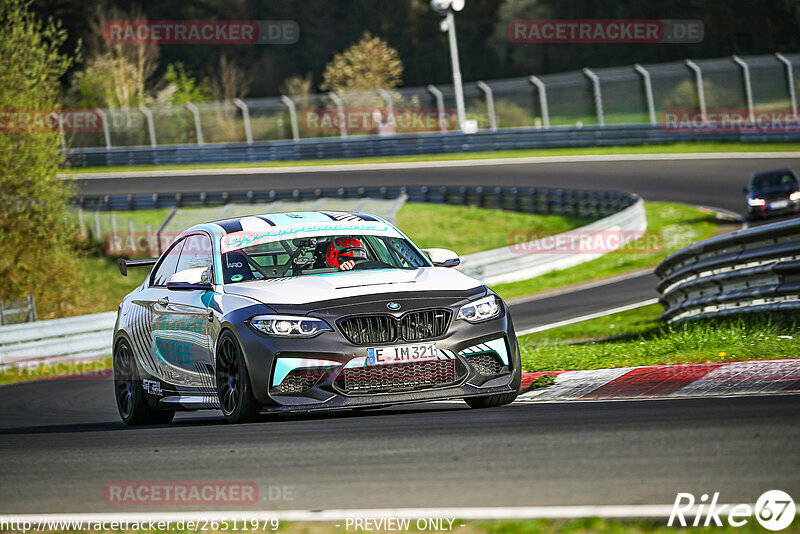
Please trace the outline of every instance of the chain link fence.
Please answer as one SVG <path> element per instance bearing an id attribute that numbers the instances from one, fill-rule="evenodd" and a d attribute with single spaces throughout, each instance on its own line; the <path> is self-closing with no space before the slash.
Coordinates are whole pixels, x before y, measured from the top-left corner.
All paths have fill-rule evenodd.
<path id="1" fill-rule="evenodd" d="M 777 110 L 796 115 L 798 88 L 800 84 L 800 54 L 772 54 L 596 69 L 546 75 L 464 83 L 464 94 L 467 117 L 483 131 L 512 128 L 543 128 L 615 125 L 660 124 L 664 122 L 664 113 L 675 110 L 705 112 L 717 110 L 753 112 Z M 344 137 L 451 131 L 459 127 L 454 120 L 455 96 L 451 85 L 429 86 L 382 91 L 315 94 L 166 106 L 141 106 L 137 109 L 101 110 L 102 131 L 67 133 L 65 142 L 74 148 L 244 143 L 328 137 Z"/>

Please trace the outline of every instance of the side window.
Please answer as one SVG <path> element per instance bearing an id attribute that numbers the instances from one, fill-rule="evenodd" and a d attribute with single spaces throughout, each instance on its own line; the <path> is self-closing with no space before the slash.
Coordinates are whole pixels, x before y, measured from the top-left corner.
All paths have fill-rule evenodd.
<path id="1" fill-rule="evenodd" d="M 212 259 L 212 246 L 210 238 L 203 234 L 198 234 L 187 237 L 179 258 L 176 271 L 174 272 L 179 272 L 184 270 L 198 268 L 207 268 L 211 273 Z"/>
<path id="2" fill-rule="evenodd" d="M 169 279 L 176 271 L 176 269 L 181 252 L 185 242 L 185 240 L 181 240 L 170 248 L 167 253 L 165 253 L 153 274 L 151 280 L 151 286 L 166 286 Z"/>

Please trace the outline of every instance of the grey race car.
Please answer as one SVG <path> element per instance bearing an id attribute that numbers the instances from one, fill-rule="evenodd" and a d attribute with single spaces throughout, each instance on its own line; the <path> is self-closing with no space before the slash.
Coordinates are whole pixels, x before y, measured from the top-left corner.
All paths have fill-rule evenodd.
<path id="1" fill-rule="evenodd" d="M 119 261 L 123 275 L 132 266 L 153 266 L 149 276 L 120 304 L 113 342 L 114 387 L 120 416 L 128 425 L 170 422 L 177 410 L 220 409 L 229 422 L 253 421 L 262 412 L 286 412 L 387 406 L 392 404 L 463 398 L 472 408 L 508 404 L 516 398 L 521 382 L 520 354 L 506 303 L 480 282 L 450 268 L 460 263 L 455 253 L 441 249 L 419 250 L 402 232 L 384 220 L 368 214 L 336 212 L 296 212 L 243 217 L 195 226 L 181 233 L 159 259 Z"/>

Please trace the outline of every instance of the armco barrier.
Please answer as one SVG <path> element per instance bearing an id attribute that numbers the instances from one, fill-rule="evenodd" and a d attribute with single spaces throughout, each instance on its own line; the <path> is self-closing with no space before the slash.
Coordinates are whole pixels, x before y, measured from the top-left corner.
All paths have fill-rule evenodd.
<path id="1" fill-rule="evenodd" d="M 281 201 L 287 202 L 331 198 L 351 199 L 358 198 L 394 199 L 406 194 L 409 202 L 438 203 L 481 207 L 540 214 L 552 214 L 591 217 L 604 217 L 618 212 L 633 204 L 638 197 L 628 193 L 609 191 L 588 191 L 546 188 L 485 187 L 445 186 L 437 187 L 415 186 L 411 187 L 366 187 L 249 191 L 245 192 L 211 192 L 160 194 L 82 196 L 76 199 L 78 206 L 85 210 L 125 210 L 154 209 L 168 207 L 194 207 L 217 206 L 229 203 L 257 203 Z"/>
<path id="2" fill-rule="evenodd" d="M 546 129 L 528 128 L 510 129 L 464 134 L 458 132 L 387 136 L 373 136 L 338 138 L 319 138 L 290 141 L 194 145 L 173 145 L 153 147 L 87 148 L 66 150 L 67 164 L 73 167 L 188 164 L 261 161 L 304 160 L 339 158 L 354 158 L 543 148 L 638 145 L 688 141 L 747 142 L 800 142 L 800 131 L 782 131 L 760 130 L 754 128 L 730 129 L 723 132 L 667 130 L 660 126 L 644 125 L 554 128 Z"/>
<path id="3" fill-rule="evenodd" d="M 698 242 L 669 255 L 655 270 L 661 281 L 658 288 L 661 295 L 660 300 L 665 309 L 662 318 L 670 322 L 699 318 L 718 317 L 757 312 L 800 312 L 800 219 L 794 219 L 738 231 Z"/>
<path id="4" fill-rule="evenodd" d="M 53 320 L 47 320 L 0 327 L 0 369 L 25 363 L 34 364 L 55 358 L 70 357 L 92 359 L 111 355 L 112 333 L 116 318 L 116 312 L 100 313 Z"/>

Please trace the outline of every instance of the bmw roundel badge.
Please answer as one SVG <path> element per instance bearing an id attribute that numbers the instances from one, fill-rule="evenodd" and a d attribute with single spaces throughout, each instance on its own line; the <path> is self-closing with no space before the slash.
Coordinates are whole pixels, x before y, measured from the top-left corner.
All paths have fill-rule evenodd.
<path id="1" fill-rule="evenodd" d="M 387 308 L 391 310 L 398 310 L 402 307 L 401 306 L 399 303 L 395 302 L 390 302 L 386 304 Z"/>

